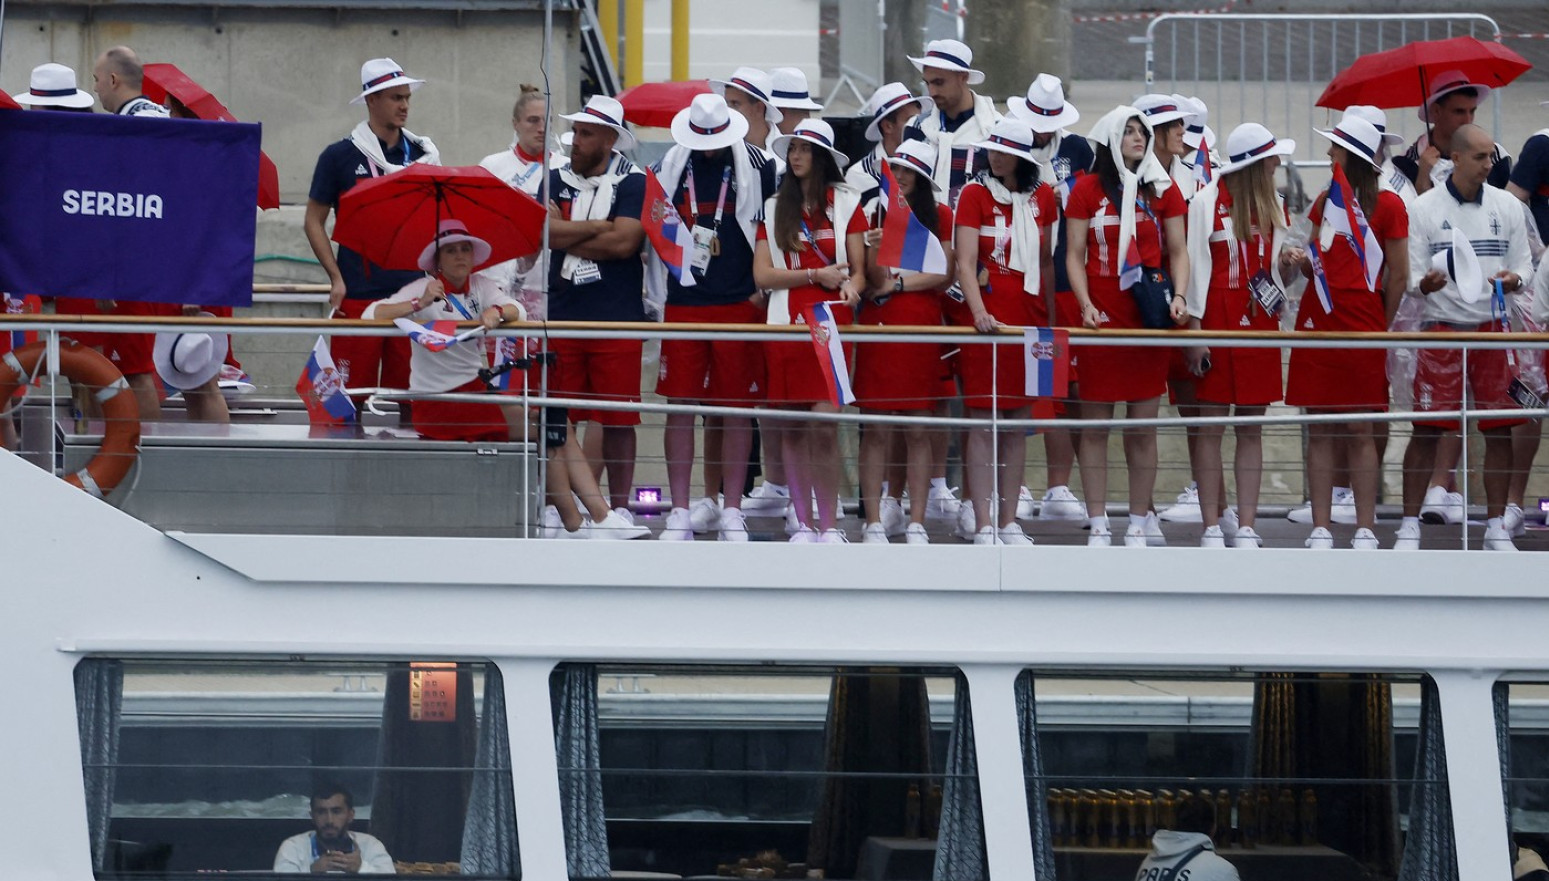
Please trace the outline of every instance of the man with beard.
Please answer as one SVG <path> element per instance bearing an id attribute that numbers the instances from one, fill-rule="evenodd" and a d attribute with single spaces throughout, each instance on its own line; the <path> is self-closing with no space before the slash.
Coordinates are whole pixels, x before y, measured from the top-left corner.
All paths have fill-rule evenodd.
<path id="1" fill-rule="evenodd" d="M 274 873 L 325 873 L 334 872 L 380 874 L 396 874 L 393 862 L 380 840 L 368 834 L 349 830 L 355 816 L 351 793 L 340 784 L 325 784 L 315 789 L 310 800 L 310 815 L 314 831 L 299 834 L 285 840 L 278 849 L 273 869 Z"/>

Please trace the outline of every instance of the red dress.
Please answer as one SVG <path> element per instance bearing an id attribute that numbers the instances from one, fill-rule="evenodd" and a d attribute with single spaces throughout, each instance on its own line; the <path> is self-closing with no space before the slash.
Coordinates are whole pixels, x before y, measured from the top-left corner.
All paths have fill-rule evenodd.
<path id="1" fill-rule="evenodd" d="M 978 264 L 989 280 L 981 286 L 981 297 L 986 311 L 1006 326 L 1048 326 L 1047 303 L 1041 291 L 1030 294 L 1024 290 L 1024 274 L 1008 266 L 1013 205 L 997 201 L 983 184 L 976 181 L 964 187 L 958 200 L 955 227 L 978 229 Z M 1031 405 L 1034 399 L 1025 396 L 1025 375 L 1021 342 L 994 345 L 965 342 L 959 355 L 966 407 L 978 409 L 1012 409 Z M 1033 195 L 1035 214 L 1046 243 L 1050 226 L 1058 216 L 1056 197 L 1050 187 L 1040 183 Z M 966 308 L 959 313 L 958 322 L 971 326 L 972 317 Z"/>
<path id="2" fill-rule="evenodd" d="M 940 400 L 943 346 L 938 343 L 885 343 L 869 341 L 857 347 L 854 386 L 858 406 L 863 409 L 890 410 L 932 410 Z M 867 303 L 862 307 L 859 324 L 875 326 L 940 326 L 943 319 L 943 292 L 938 290 L 893 293 L 880 300 Z M 952 210 L 944 205 L 937 205 L 937 238 L 949 244 L 952 231 Z"/>
<path id="3" fill-rule="evenodd" d="M 1089 296 L 1099 312 L 1101 325 L 1110 329 L 1142 329 L 1143 325 L 1131 292 L 1119 288 L 1118 277 L 1122 262 L 1118 249 L 1120 212 L 1103 191 L 1100 175 L 1090 174 L 1079 178 L 1066 205 L 1066 217 L 1089 220 L 1085 271 Z M 1091 346 L 1081 349 L 1080 398 L 1100 402 L 1139 401 L 1159 396 L 1165 389 L 1171 350 L 1165 347 Z M 1137 208 L 1135 240 L 1144 266 L 1167 266 L 1158 222 L 1185 215 L 1188 208 L 1176 186 L 1169 186 L 1159 197 L 1147 186 L 1143 196 L 1155 219 Z"/>
<path id="4" fill-rule="evenodd" d="M 1359 410 L 1386 410 L 1389 400 L 1384 349 L 1326 349 L 1294 348 L 1291 353 L 1285 399 L 1291 406 Z M 1316 291 L 1316 280 L 1310 281 L 1300 303 L 1295 330 L 1381 332 L 1387 329 L 1381 281 L 1376 292 L 1366 290 L 1364 271 L 1357 256 L 1345 237 L 1337 235 L 1321 260 L 1328 280 L 1333 313 L 1324 310 Z M 1388 241 L 1408 238 L 1408 214 L 1401 197 L 1385 189 L 1379 193 L 1376 209 L 1368 221 L 1384 250 Z M 1308 216 L 1316 230 L 1321 222 L 1323 201 L 1319 199 Z"/>
<path id="5" fill-rule="evenodd" d="M 1278 331 L 1278 319 L 1265 312 L 1254 300 L 1247 285 L 1259 271 L 1272 271 L 1276 261 L 1271 236 L 1264 236 L 1255 222 L 1246 240 L 1233 239 L 1225 232 L 1230 224 L 1231 194 L 1221 185 L 1218 194 L 1214 223 L 1210 236 L 1211 275 L 1201 327 L 1205 330 L 1239 330 Z M 1197 380 L 1196 392 L 1200 401 L 1247 406 L 1264 406 L 1282 399 L 1280 348 L 1251 348 L 1214 345 L 1210 347 L 1211 369 Z"/>
<path id="6" fill-rule="evenodd" d="M 827 383 L 810 340 L 764 344 L 768 375 L 769 400 L 774 402 L 803 403 L 824 402 L 830 400 Z M 793 269 L 816 270 L 834 264 L 836 253 L 833 192 L 830 188 L 826 211 L 817 216 L 803 211 L 803 218 L 814 242 L 804 244 L 794 255 L 797 259 Z M 787 300 L 790 323 L 805 325 L 804 310 L 818 303 L 840 299 L 840 293 L 815 284 L 795 287 L 790 290 Z M 857 209 L 847 221 L 846 234 L 863 235 L 866 230 L 866 217 Z M 839 326 L 854 323 L 854 310 L 845 306 L 835 306 L 832 313 Z M 853 344 L 847 342 L 844 347 L 847 361 L 853 361 Z M 767 241 L 767 228 L 760 223 L 757 234 L 759 240 Z M 863 259 L 863 254 L 848 254 L 850 261 Z"/>

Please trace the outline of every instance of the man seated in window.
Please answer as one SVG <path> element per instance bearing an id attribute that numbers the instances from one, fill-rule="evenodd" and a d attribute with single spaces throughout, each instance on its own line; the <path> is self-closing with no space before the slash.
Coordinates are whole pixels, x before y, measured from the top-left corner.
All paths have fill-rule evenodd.
<path id="1" fill-rule="evenodd" d="M 394 863 L 381 842 L 369 834 L 349 831 L 355 815 L 351 793 L 340 784 L 325 784 L 315 789 L 310 798 L 310 817 L 314 826 L 314 831 L 291 836 L 282 843 L 275 857 L 274 873 L 326 873 L 333 872 L 383 874 L 395 874 Z"/>

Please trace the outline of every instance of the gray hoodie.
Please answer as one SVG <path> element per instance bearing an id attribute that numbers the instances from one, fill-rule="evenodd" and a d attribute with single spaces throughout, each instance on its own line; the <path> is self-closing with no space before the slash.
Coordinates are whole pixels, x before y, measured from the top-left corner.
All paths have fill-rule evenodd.
<path id="1" fill-rule="evenodd" d="M 1151 852 L 1142 863 L 1136 877 L 1136 881 L 1239 881 L 1238 872 L 1229 862 L 1214 852 L 1209 836 L 1199 833 L 1164 830 L 1158 830 L 1153 837 Z M 1175 878 L 1172 868 L 1201 845 L 1205 846 L 1203 850 L 1183 864 Z"/>

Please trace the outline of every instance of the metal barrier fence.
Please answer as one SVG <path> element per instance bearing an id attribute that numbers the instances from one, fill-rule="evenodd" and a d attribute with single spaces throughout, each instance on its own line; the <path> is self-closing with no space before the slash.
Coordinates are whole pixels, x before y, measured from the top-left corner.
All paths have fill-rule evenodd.
<path id="1" fill-rule="evenodd" d="M 940 39 L 963 39 L 967 0 L 909 0 L 922 15 L 907 15 L 899 9 L 906 0 L 836 0 L 838 11 L 838 79 L 830 89 L 825 104 L 833 104 L 838 96 L 847 92 L 857 104 L 863 104 L 875 89 L 890 79 L 886 71 L 887 31 L 900 26 L 898 21 L 911 20 L 920 22 L 918 35 L 904 35 L 900 43 L 910 54 L 917 54 L 928 41 Z"/>

